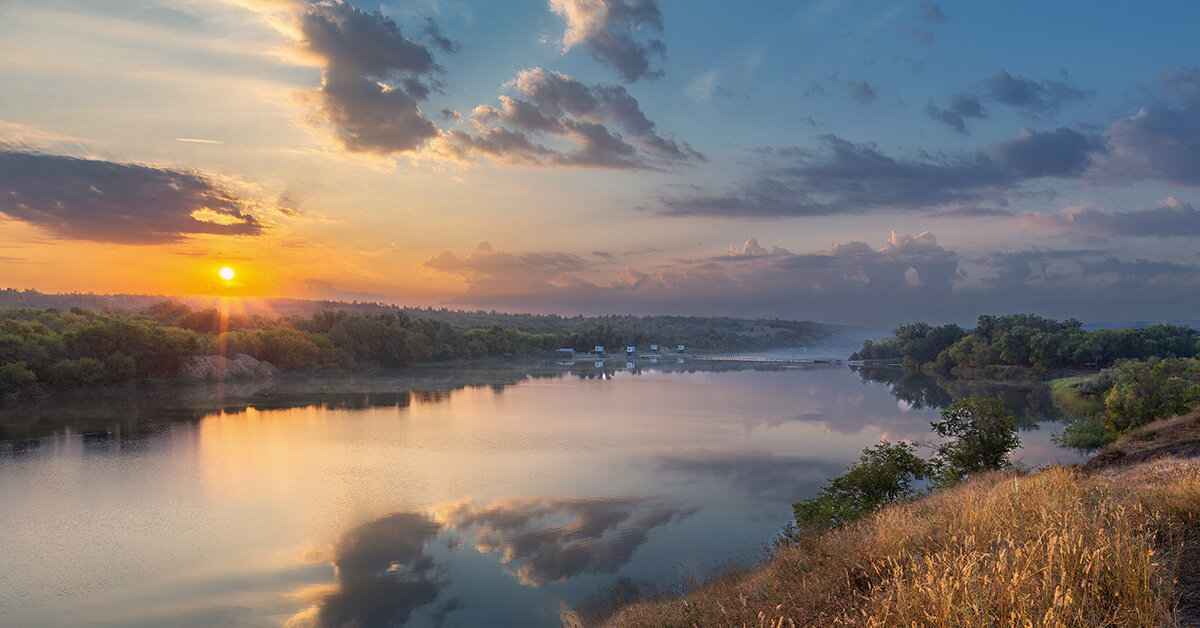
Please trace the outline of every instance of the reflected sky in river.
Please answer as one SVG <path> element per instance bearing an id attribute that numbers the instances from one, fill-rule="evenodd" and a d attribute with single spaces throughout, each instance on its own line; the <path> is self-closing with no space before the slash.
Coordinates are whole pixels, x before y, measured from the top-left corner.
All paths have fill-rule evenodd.
<path id="1" fill-rule="evenodd" d="M 810 495 L 879 438 L 928 439 L 936 402 L 957 392 L 859 373 L 837 364 L 788 367 L 727 363 L 643 364 L 628 370 L 617 365 L 495 364 L 329 379 L 319 378 L 138 394 L 135 398 L 72 399 L 2 413 L 6 440 L 0 449 L 0 556 L 0 625 L 220 626 L 558 625 L 564 611 L 620 580 L 655 582 L 760 553 L 789 517 L 791 502 Z M 1034 465 L 1075 457 L 1051 444 L 1052 424 L 1023 431 L 1022 461 Z M 1036 392 L 1009 392 L 1012 400 L 1032 399 L 1028 417 L 1039 408 Z"/>

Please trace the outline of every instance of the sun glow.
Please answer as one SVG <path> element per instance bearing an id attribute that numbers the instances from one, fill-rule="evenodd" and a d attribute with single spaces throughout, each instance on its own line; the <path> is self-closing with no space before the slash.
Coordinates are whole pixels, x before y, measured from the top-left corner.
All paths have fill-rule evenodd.
<path id="1" fill-rule="evenodd" d="M 233 269 L 229 267 L 225 267 L 220 269 L 219 274 L 224 280 L 228 281 L 232 280 L 235 275 L 235 273 Z"/>

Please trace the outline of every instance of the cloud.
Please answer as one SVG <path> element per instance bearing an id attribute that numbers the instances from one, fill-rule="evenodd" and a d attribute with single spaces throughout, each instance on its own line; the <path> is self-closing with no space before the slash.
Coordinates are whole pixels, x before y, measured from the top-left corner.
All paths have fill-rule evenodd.
<path id="1" fill-rule="evenodd" d="M 979 94 L 966 92 L 952 95 L 947 105 L 942 109 L 931 102 L 925 109 L 931 119 L 945 124 L 961 134 L 967 134 L 966 119 L 986 119 L 988 115 L 984 102 L 1020 109 L 1027 115 L 1034 118 L 1055 114 L 1063 107 L 1072 102 L 1090 99 L 1096 95 L 1094 91 L 1081 89 L 1059 80 L 1037 80 L 1009 73 L 1001 68 L 995 75 L 984 81 Z"/>
<path id="2" fill-rule="evenodd" d="M 1055 303 L 1059 309 L 1069 303 L 1082 312 L 1098 303 L 1108 303 L 1108 315 L 1122 316 L 1112 313 L 1115 305 L 1137 305 L 1137 309 L 1126 307 L 1120 309 L 1129 312 L 1153 313 L 1154 318 L 1171 318 L 1177 312 L 1194 309 L 1196 298 L 1179 291 L 1200 288 L 1200 266 L 1142 259 L 1124 260 L 1103 251 L 1043 249 L 1035 247 L 1029 250 L 992 253 L 979 260 L 985 271 L 975 286 L 966 286 L 966 290 L 985 290 L 1000 298 L 1014 298 L 1012 311 L 1022 308 L 1046 309 L 1045 303 Z"/>
<path id="3" fill-rule="evenodd" d="M 445 510 L 440 517 L 458 529 L 474 528 L 477 549 L 484 552 L 500 553 L 504 562 L 517 564 L 517 576 L 522 584 L 537 586 L 550 582 L 560 582 L 583 573 L 604 574 L 617 573 L 646 541 L 650 530 L 681 521 L 695 511 L 669 505 L 653 498 L 639 497 L 600 497 L 593 498 L 505 500 L 484 507 L 462 504 Z"/>
<path id="4" fill-rule="evenodd" d="M 910 234 L 894 232 L 882 247 L 855 240 L 836 244 L 825 250 L 796 253 L 750 239 L 741 248 L 693 258 L 649 260 L 614 272 L 610 262 L 535 263 L 537 281 L 513 282 L 501 273 L 484 274 L 468 269 L 447 271 L 468 279 L 469 290 L 446 303 L 468 306 L 518 308 L 522 311 L 569 313 L 659 313 L 774 317 L 886 325 L 906 320 L 971 321 L 981 312 L 1034 311 L 1044 315 L 1094 320 L 1187 319 L 1200 304 L 1200 266 L 1139 259 L 1126 259 L 1093 250 L 1061 250 L 985 251 L 965 255 L 943 246 L 932 233 Z M 1120 227 L 1104 221 L 1121 223 L 1133 219 L 1091 216 L 1079 220 L 1096 231 Z M 569 253 L 540 253 L 529 260 L 573 259 Z M 1190 208 L 1178 208 L 1179 216 L 1190 217 Z M 493 252 L 522 260 L 525 255 Z"/>
<path id="5" fill-rule="evenodd" d="M 316 119 L 331 129 L 336 140 L 348 152 L 384 155 L 418 151 L 440 133 L 438 127 L 425 117 L 419 106 L 438 85 L 435 75 L 442 71 L 425 45 L 405 35 L 395 21 L 379 12 L 370 13 L 342 0 L 224 0 L 258 13 L 278 31 L 296 43 L 294 55 L 300 63 L 318 63 L 322 68 L 321 87 L 307 95 L 307 100 L 315 105 Z M 436 22 L 429 20 L 423 34 L 442 52 L 454 52 L 458 44 L 443 36 Z"/>
<path id="6" fill-rule="evenodd" d="M 860 213 L 875 210 L 925 210 L 965 202 L 975 202 L 1018 191 L 1022 182 L 1049 177 L 1078 177 L 1088 168 L 1100 146 L 1098 139 L 1065 127 L 1050 131 L 1023 130 L 1017 137 L 986 146 L 970 154 L 945 157 L 896 158 L 882 153 L 874 145 L 855 143 L 830 134 L 820 136 L 822 151 L 797 148 L 769 151 L 772 162 L 755 180 L 730 191 L 663 198 L 660 213 L 673 216 L 780 217 Z"/>
<path id="7" fill-rule="evenodd" d="M 512 85 L 519 98 L 501 95 L 499 106 L 483 105 L 475 108 L 465 125 L 468 129 L 449 131 L 442 147 L 443 152 L 452 158 L 467 159 L 475 155 L 484 155 L 505 164 L 544 166 L 554 165 L 627 169 L 657 169 L 663 164 L 704 160 L 704 156 L 686 143 L 680 144 L 659 134 L 654 123 L 646 117 L 635 98 L 619 85 L 586 85 L 567 75 L 538 68 L 520 72 Z M 547 145 L 543 142 L 566 143 L 569 147 Z"/>
<path id="8" fill-rule="evenodd" d="M 828 302 L 897 297 L 948 290 L 955 278 L 958 255 L 941 247 L 930 232 L 914 236 L 894 232 L 887 244 L 878 250 L 862 242 L 849 242 L 817 253 L 796 254 L 777 246 L 762 246 L 754 237 L 725 253 L 693 259 L 676 259 L 645 271 L 627 266 L 614 275 L 608 262 L 589 263 L 568 253 L 512 254 L 494 251 L 482 254 L 477 250 L 464 260 L 448 252 L 427 260 L 426 265 L 463 278 L 469 285 L 466 293 L 455 299 L 455 303 L 569 307 L 573 311 L 640 311 L 713 313 L 720 305 L 739 304 L 776 313 L 805 300 Z M 910 280 L 906 273 L 919 275 L 919 283 Z"/>
<path id="9" fill-rule="evenodd" d="M 448 251 L 428 258 L 422 263 L 425 267 L 462 277 L 472 289 L 486 293 L 519 293 L 525 291 L 536 291 L 563 285 L 564 278 L 567 274 L 585 269 L 588 263 L 578 256 L 564 253 L 536 253 L 514 254 L 492 250 L 491 245 L 484 241 L 468 255 L 461 258 Z"/>
<path id="10" fill-rule="evenodd" d="M 191 235 L 202 234 L 255 236 L 264 233 L 265 225 L 250 212 L 248 202 L 203 174 L 152 166 L 43 154 L 0 150 L 0 212 L 10 218 L 38 226 L 64 238 L 127 244 L 158 244 L 179 241 Z"/>
<path id="11" fill-rule="evenodd" d="M 852 79 L 847 79 L 846 84 L 850 92 L 851 98 L 861 104 L 868 104 L 877 100 L 877 95 L 874 87 L 866 81 L 859 82 Z"/>
<path id="12" fill-rule="evenodd" d="M 1154 180 L 1190 186 L 1200 186 L 1200 71 L 1194 68 L 1167 68 L 1159 75 L 1159 88 L 1167 101 L 1146 106 L 1130 117 L 1118 119 L 1104 135 L 1109 152 L 1096 168 L 1097 180 L 1104 183 L 1129 183 L 1142 180 Z"/>
<path id="13" fill-rule="evenodd" d="M 946 108 L 942 109 L 931 103 L 927 105 L 926 110 L 929 116 L 936 121 L 942 122 L 961 134 L 967 134 L 966 119 L 971 118 L 982 119 L 988 117 L 979 97 L 964 93 L 952 96 Z"/>
<path id="14" fill-rule="evenodd" d="M 431 18 L 426 18 L 426 25 L 422 32 L 429 41 L 440 50 L 445 53 L 458 53 L 461 49 L 461 44 L 458 42 L 449 38 L 444 35 L 438 22 Z"/>
<path id="15" fill-rule="evenodd" d="M 1159 238 L 1200 236 L 1200 213 L 1193 206 L 1174 197 L 1169 197 L 1153 207 L 1140 208 L 1125 212 L 1111 211 L 1085 204 L 1049 214 L 1025 213 L 1017 217 L 1026 227 L 1044 233 L 1063 235 L 1081 235 L 1131 237 L 1154 237 Z"/>
<path id="16" fill-rule="evenodd" d="M 1078 88 L 1061 81 L 1053 80 L 1038 81 L 1022 76 L 1014 76 L 1001 68 L 993 77 L 984 82 L 984 91 L 987 96 L 997 102 L 1024 110 L 1031 115 L 1053 114 L 1070 102 L 1091 98 L 1095 92 Z"/>
<path id="17" fill-rule="evenodd" d="M 325 61 L 322 77 L 322 87 L 316 92 L 319 113 L 334 130 L 336 138 L 347 151 L 384 155 L 415 151 L 439 134 L 437 127 L 424 117 L 418 103 L 426 99 L 431 89 L 429 76 L 439 70 L 426 46 L 404 36 L 395 22 L 379 13 L 368 13 L 349 4 L 335 0 L 313 3 L 299 19 L 302 47 Z"/>
<path id="18" fill-rule="evenodd" d="M 660 39 L 643 37 L 647 31 L 663 31 L 662 17 L 657 0 L 548 0 L 551 10 L 565 19 L 567 24 L 563 39 L 563 53 L 567 52 L 574 47 L 581 46 L 596 60 L 617 70 L 624 81 L 631 82 L 646 78 L 656 78 L 663 75 L 661 70 L 651 68 L 651 58 L 665 55 L 665 45 Z"/>

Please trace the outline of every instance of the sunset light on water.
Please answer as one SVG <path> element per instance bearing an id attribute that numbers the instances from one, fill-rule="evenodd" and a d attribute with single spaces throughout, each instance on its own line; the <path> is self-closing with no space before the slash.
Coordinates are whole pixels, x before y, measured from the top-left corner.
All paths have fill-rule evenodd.
<path id="1" fill-rule="evenodd" d="M 1200 346 L 1200 2 L 841 0 L 0 0 L 0 627 L 575 628 L 642 626 L 1200 626 Z"/>

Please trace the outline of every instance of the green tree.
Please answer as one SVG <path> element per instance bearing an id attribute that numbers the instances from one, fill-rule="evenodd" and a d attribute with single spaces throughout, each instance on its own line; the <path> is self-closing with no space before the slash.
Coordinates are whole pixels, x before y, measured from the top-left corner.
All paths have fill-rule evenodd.
<path id="1" fill-rule="evenodd" d="M 1013 413 L 1006 408 L 1000 399 L 970 397 L 957 402 L 941 411 L 941 420 L 930 423 L 933 429 L 939 436 L 950 439 L 938 447 L 936 461 L 943 471 L 944 479 L 951 482 L 966 475 L 982 471 L 1001 469 L 1012 465 L 1008 455 L 1020 444 Z"/>
<path id="2" fill-rule="evenodd" d="M 885 441 L 873 447 L 865 448 L 858 462 L 848 466 L 843 474 L 830 480 L 816 497 L 792 504 L 796 521 L 801 528 L 832 528 L 861 517 L 880 506 L 913 495 L 912 482 L 930 477 L 931 465 L 914 453 L 915 446 L 906 442 L 890 443 Z"/>
<path id="3" fill-rule="evenodd" d="M 1193 359 L 1163 359 L 1153 358 L 1147 361 L 1132 361 L 1121 364 L 1117 378 L 1105 399 L 1107 425 L 1117 434 L 1155 420 L 1186 412 L 1200 404 L 1200 361 Z"/>
<path id="4" fill-rule="evenodd" d="M 37 379 L 36 375 L 26 367 L 26 365 L 22 362 L 0 365 L 0 394 L 5 394 L 17 391 L 33 384 Z"/>

